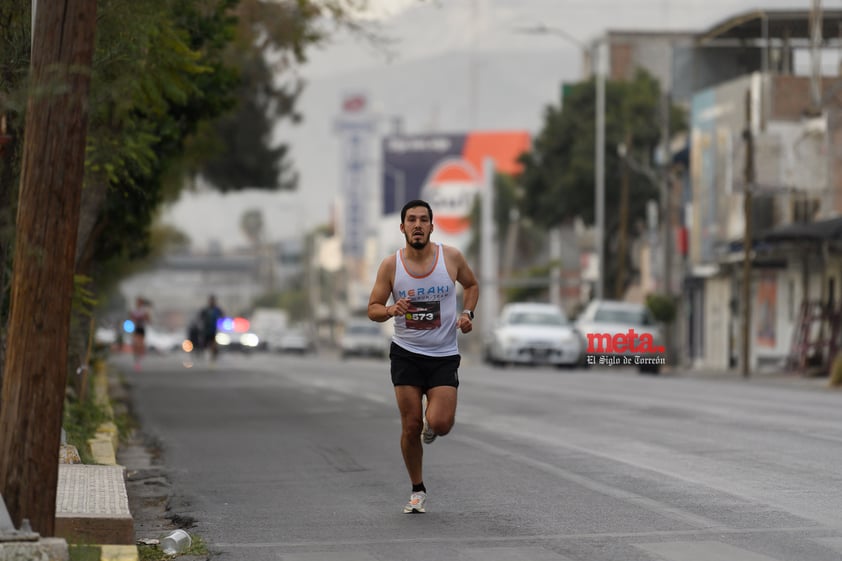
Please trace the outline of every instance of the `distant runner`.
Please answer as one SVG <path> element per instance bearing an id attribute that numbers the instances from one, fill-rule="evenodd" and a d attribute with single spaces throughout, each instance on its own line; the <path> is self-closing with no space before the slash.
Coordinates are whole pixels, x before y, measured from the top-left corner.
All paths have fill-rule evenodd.
<path id="1" fill-rule="evenodd" d="M 133 324 L 132 339 L 132 350 L 134 361 L 134 370 L 139 372 L 141 365 L 141 361 L 146 351 L 145 342 L 146 327 L 150 320 L 149 302 L 141 297 L 137 297 L 134 308 L 129 313 L 129 318 Z"/>
<path id="2" fill-rule="evenodd" d="M 208 304 L 200 311 L 201 337 L 202 348 L 208 350 L 211 361 L 215 361 L 218 354 L 218 346 L 216 340 L 216 336 L 218 329 L 218 321 L 224 317 L 224 313 L 221 308 L 217 305 L 215 295 L 210 295 L 208 299 Z"/>

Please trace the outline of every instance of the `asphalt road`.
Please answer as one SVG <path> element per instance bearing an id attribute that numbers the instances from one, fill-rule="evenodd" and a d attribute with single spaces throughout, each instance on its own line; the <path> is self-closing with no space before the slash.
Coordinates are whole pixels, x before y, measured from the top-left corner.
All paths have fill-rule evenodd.
<path id="1" fill-rule="evenodd" d="M 145 431 L 161 441 L 176 514 L 196 520 L 194 531 L 207 540 L 213 559 L 247 561 L 825 561 L 842 560 L 842 393 L 803 385 L 671 376 L 642 376 L 631 370 L 560 371 L 548 368 L 494 369 L 467 359 L 460 370 L 460 400 L 455 431 L 425 448 L 425 480 L 429 493 L 427 515 L 404 515 L 401 511 L 410 489 L 399 451 L 399 423 L 386 361 L 256 354 L 251 356 L 225 355 L 213 369 L 202 362 L 185 369 L 181 356 L 150 357 L 141 372 L 132 372 L 124 356 L 113 359 L 129 380 L 135 411 Z"/>

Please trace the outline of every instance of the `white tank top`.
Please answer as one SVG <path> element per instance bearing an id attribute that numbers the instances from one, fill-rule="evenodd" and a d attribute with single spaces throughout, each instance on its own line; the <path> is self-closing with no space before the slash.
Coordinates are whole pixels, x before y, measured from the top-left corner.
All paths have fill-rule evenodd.
<path id="1" fill-rule="evenodd" d="M 456 325 L 457 315 L 457 302 L 455 285 L 446 268 L 443 247 L 439 242 L 436 246 L 436 256 L 433 269 L 424 276 L 413 276 L 407 269 L 403 261 L 403 250 L 399 249 L 396 254 L 396 267 L 392 294 L 395 301 L 408 296 L 411 302 L 410 308 L 404 316 L 395 318 L 395 330 L 393 341 L 401 347 L 409 351 L 430 356 L 450 356 L 458 354 Z"/>

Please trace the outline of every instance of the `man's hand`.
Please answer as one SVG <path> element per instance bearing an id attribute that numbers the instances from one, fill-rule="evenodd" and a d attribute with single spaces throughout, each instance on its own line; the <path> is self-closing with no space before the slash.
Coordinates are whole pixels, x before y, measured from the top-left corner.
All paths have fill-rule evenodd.
<path id="1" fill-rule="evenodd" d="M 392 307 L 392 317 L 404 316 L 408 310 L 410 305 L 410 299 L 405 297 L 398 300 Z"/>
<path id="2" fill-rule="evenodd" d="M 463 333 L 468 333 L 472 331 L 472 321 L 468 315 L 464 313 L 462 313 L 458 316 L 456 325 L 459 330 Z"/>

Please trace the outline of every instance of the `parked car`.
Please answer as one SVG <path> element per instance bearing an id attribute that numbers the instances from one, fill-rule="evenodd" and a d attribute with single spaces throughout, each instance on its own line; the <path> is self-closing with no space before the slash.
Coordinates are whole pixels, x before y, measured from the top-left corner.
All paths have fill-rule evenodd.
<path id="1" fill-rule="evenodd" d="M 274 346 L 274 350 L 284 353 L 302 354 L 307 354 L 315 351 L 315 346 L 305 331 L 299 328 L 291 328 L 284 331 Z"/>
<path id="2" fill-rule="evenodd" d="M 380 324 L 374 323 L 367 319 L 349 321 L 346 325 L 340 341 L 341 357 L 346 358 L 352 356 L 370 356 L 384 358 L 388 356 L 389 346 L 389 340 L 384 333 Z"/>
<path id="3" fill-rule="evenodd" d="M 576 326 L 586 341 L 586 363 L 593 365 L 628 365 L 637 367 L 640 372 L 657 373 L 666 360 L 662 333 L 649 311 L 643 304 L 609 300 L 592 300 L 577 319 Z"/>
<path id="4" fill-rule="evenodd" d="M 117 343 L 119 334 L 115 328 L 107 326 L 98 326 L 95 331 L 94 340 L 95 344 L 102 346 L 110 346 Z"/>
<path id="5" fill-rule="evenodd" d="M 547 364 L 559 367 L 572 367 L 580 364 L 584 351 L 583 340 L 565 314 L 559 307 L 546 303 L 511 303 L 504 306 L 493 330 L 484 346 L 484 359 L 494 365 L 504 366 L 510 364 Z"/>
<path id="6" fill-rule="evenodd" d="M 174 351 L 180 350 L 184 339 L 182 333 L 161 330 L 147 325 L 145 331 L 145 342 L 147 351 L 151 353 L 168 353 Z"/>

